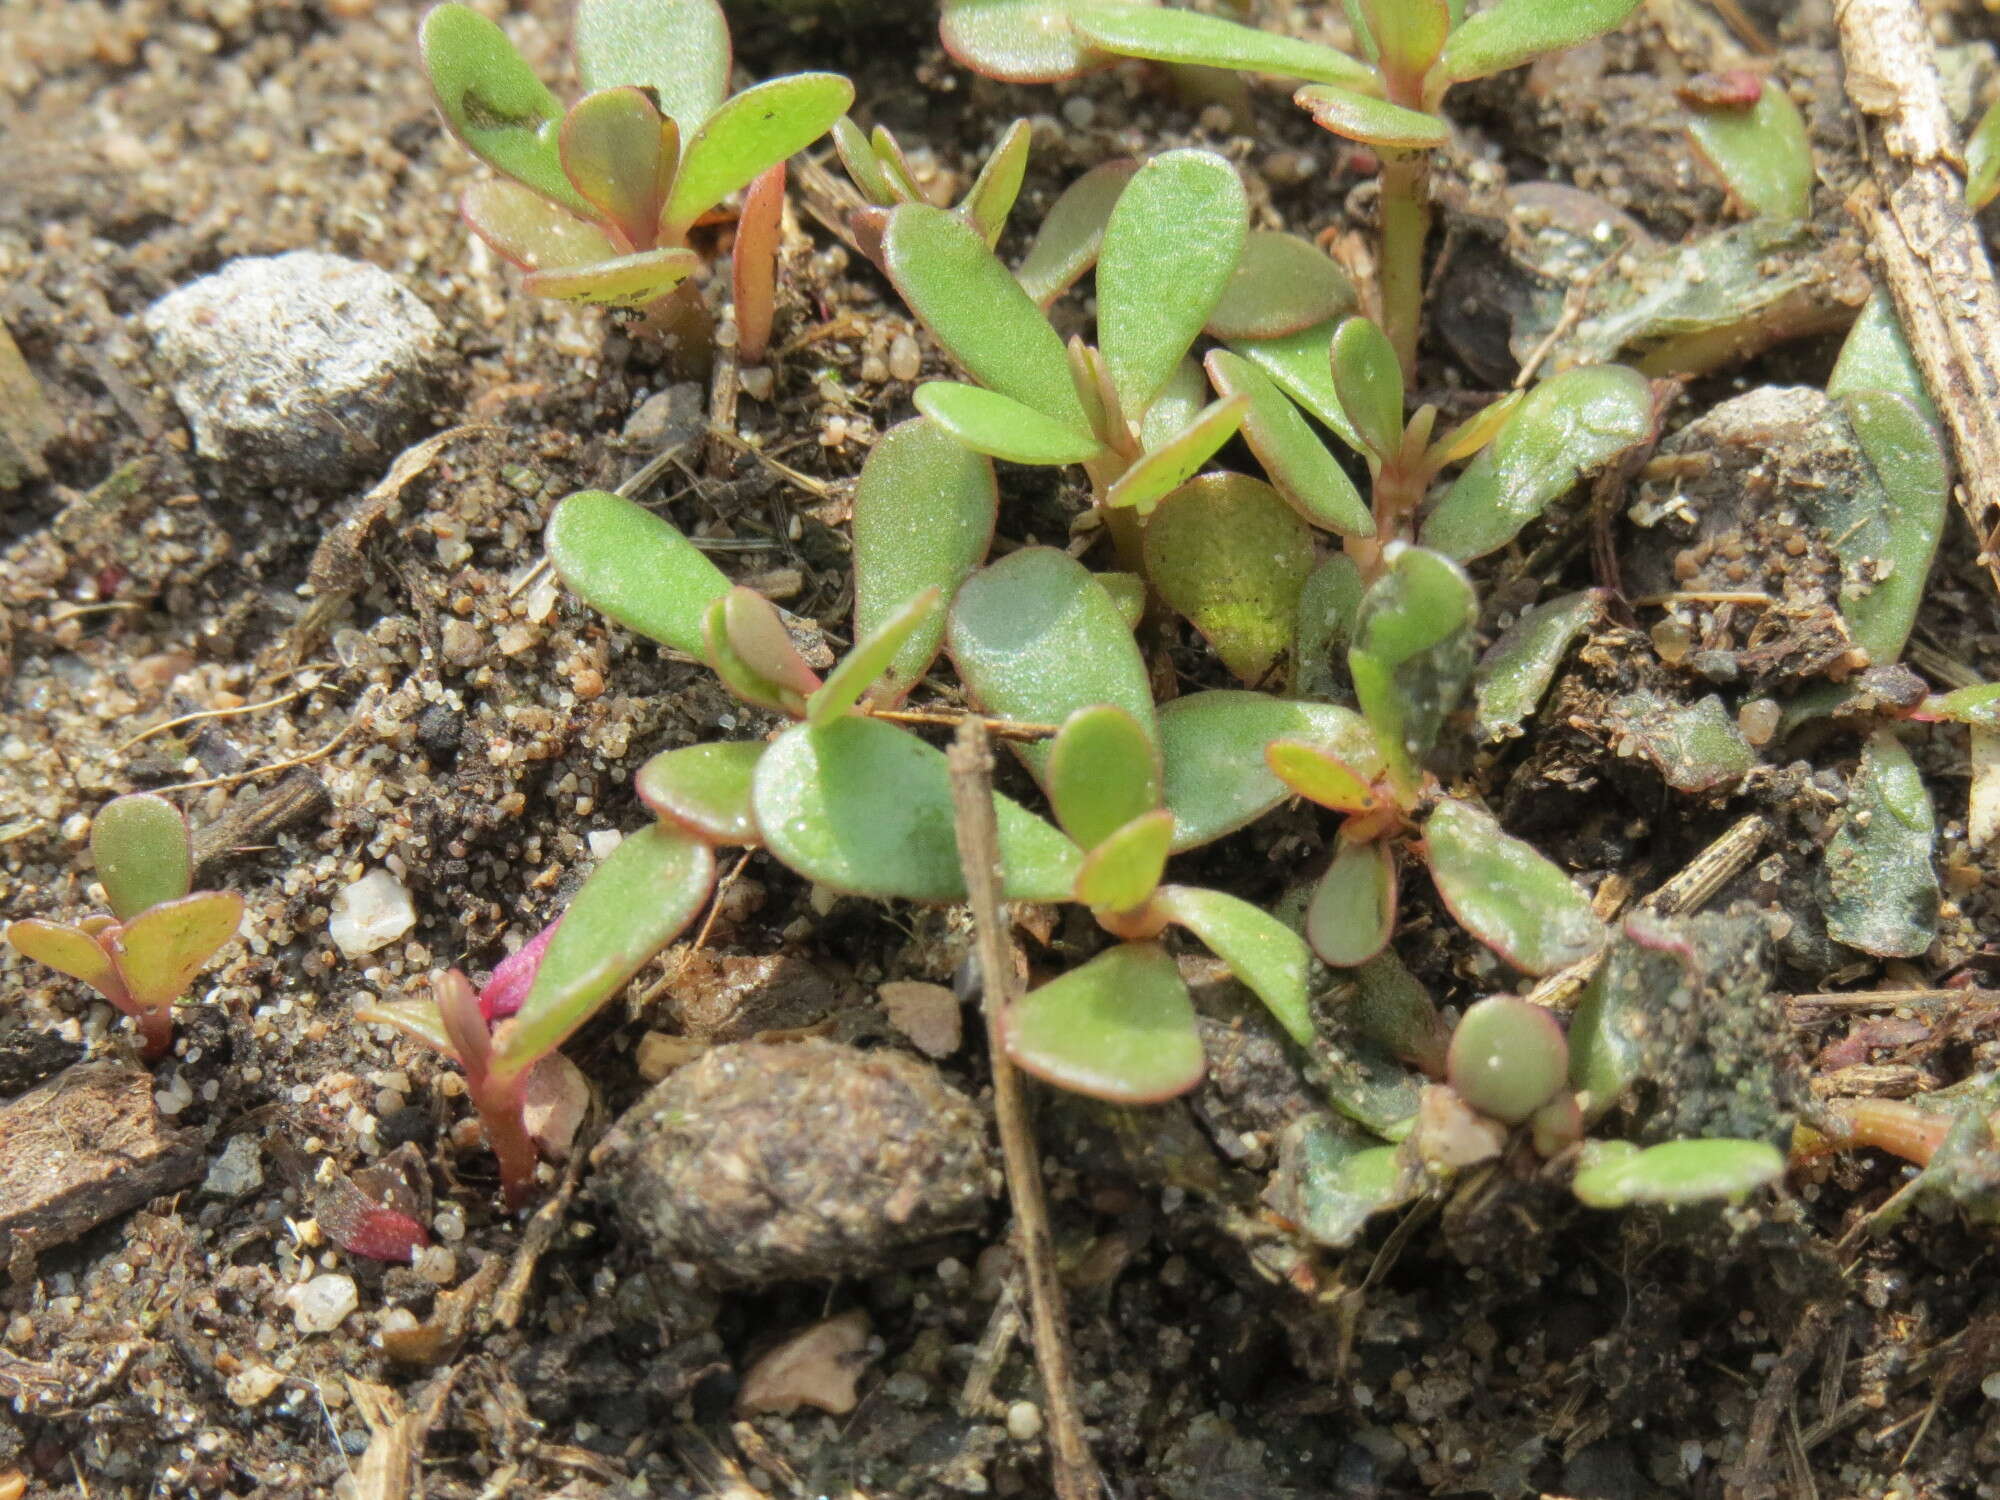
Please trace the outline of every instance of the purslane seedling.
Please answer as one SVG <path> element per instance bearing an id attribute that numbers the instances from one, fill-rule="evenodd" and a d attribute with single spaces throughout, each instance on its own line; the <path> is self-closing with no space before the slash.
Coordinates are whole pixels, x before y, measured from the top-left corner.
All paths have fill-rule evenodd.
<path id="1" fill-rule="evenodd" d="M 187 824 L 179 811 L 159 795 L 141 793 L 119 797 L 104 805 L 91 824 L 91 849 L 110 912 L 91 915 L 72 925 L 36 918 L 16 920 L 7 927 L 6 940 L 20 953 L 85 983 L 134 1022 L 145 1058 L 156 1061 L 172 1048 L 172 1007 L 183 1001 L 190 982 L 239 931 L 244 909 L 242 898 L 233 892 L 192 891 L 193 855 Z"/>

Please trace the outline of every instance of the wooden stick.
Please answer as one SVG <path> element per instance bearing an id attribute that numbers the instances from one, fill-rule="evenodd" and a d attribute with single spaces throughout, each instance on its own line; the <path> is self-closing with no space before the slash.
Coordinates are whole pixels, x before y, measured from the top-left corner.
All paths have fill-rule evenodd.
<path id="1" fill-rule="evenodd" d="M 1864 122 L 1862 136 L 1874 178 L 1850 200 L 1849 208 L 1868 232 L 1916 362 L 1953 439 L 1960 481 L 1954 492 L 1972 528 L 1980 561 L 2000 589 L 2000 295 L 1978 225 L 1965 203 L 1962 163 L 1919 0 L 1835 0 L 1847 95 Z"/>
<path id="2" fill-rule="evenodd" d="M 996 1116 L 1018 1245 L 1026 1270 L 1034 1345 L 1046 1399 L 1054 1487 L 1061 1500 L 1098 1500 L 1104 1485 L 1085 1436 L 1071 1372 L 1064 1293 L 1057 1274 L 1036 1146 L 1021 1077 L 1006 1057 L 1002 1019 L 1017 987 L 1000 896 L 998 835 L 991 786 L 993 759 L 985 721 L 970 717 L 960 725 L 949 758 L 958 845 L 974 923 L 993 1078 Z"/>

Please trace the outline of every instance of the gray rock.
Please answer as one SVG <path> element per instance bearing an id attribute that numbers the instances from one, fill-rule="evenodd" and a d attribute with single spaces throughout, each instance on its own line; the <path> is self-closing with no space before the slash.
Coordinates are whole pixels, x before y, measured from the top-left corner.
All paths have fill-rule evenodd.
<path id="1" fill-rule="evenodd" d="M 379 474 L 407 441 L 432 400 L 444 331 L 428 308 L 389 274 L 370 264 L 309 250 L 271 257 L 241 259 L 157 301 L 143 317 L 174 399 L 192 428 L 198 454 L 228 467 L 232 478 L 252 484 L 333 489 L 362 474 Z"/>
<path id="2" fill-rule="evenodd" d="M 810 1041 L 787 1044 L 738 1043 L 719 1046 L 656 1085 L 612 1130 L 594 1154 L 596 1195 L 612 1206 L 633 1239 L 660 1260 L 691 1264 L 711 1283 L 748 1283 L 864 1274 L 884 1268 L 921 1243 L 977 1224 L 984 1215 L 991 1174 L 983 1114 L 930 1067 L 909 1055 Z"/>

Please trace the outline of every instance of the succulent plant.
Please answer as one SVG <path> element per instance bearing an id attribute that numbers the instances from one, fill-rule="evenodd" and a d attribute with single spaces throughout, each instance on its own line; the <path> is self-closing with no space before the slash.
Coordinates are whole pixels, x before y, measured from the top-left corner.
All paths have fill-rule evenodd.
<path id="1" fill-rule="evenodd" d="M 134 1022 L 146 1059 L 163 1057 L 172 1045 L 172 1006 L 181 1002 L 191 981 L 238 932 L 244 911 L 242 898 L 232 892 L 192 891 L 193 854 L 188 829 L 182 814 L 161 796 L 142 792 L 113 799 L 99 811 L 91 826 L 91 849 L 110 912 L 91 915 L 72 925 L 34 918 L 12 921 L 5 932 L 8 942 L 20 953 L 85 983 Z"/>

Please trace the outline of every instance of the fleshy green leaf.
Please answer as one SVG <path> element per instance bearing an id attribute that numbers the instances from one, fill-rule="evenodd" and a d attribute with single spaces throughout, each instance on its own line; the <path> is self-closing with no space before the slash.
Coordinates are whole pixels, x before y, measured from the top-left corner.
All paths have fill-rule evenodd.
<path id="1" fill-rule="evenodd" d="M 1255 229 L 1248 236 L 1236 268 L 1204 329 L 1214 339 L 1264 339 L 1285 336 L 1325 322 L 1352 309 L 1356 301 L 1353 286 L 1339 266 L 1312 242 L 1297 235 Z"/>
<path id="2" fill-rule="evenodd" d="M 1115 58 L 1090 46 L 1069 26 L 1070 0 L 946 0 L 938 32 L 946 52 L 962 66 L 991 78 L 1011 83 L 1044 83 L 1062 80 L 1111 63 Z"/>
<path id="3" fill-rule="evenodd" d="M 1464 691 L 1474 668 L 1472 633 L 1477 617 L 1477 597 L 1463 571 L 1445 557 L 1421 548 L 1405 547 L 1392 558 L 1388 570 L 1369 587 L 1358 609 L 1348 663 L 1358 700 L 1380 744 L 1390 775 L 1407 796 L 1415 786 L 1417 769 L 1434 744 L 1441 725 Z"/>
<path id="4" fill-rule="evenodd" d="M 1307 579 L 1300 596 L 1295 642 L 1296 686 L 1300 695 L 1328 700 L 1344 696 L 1351 685 L 1346 659 L 1364 587 L 1355 561 L 1343 552 L 1329 555 Z"/>
<path id="5" fill-rule="evenodd" d="M 1257 994 L 1276 1019 L 1301 1046 L 1311 1047 L 1316 1037 L 1309 1006 L 1309 952 L 1300 937 L 1283 922 L 1254 905 L 1219 891 L 1167 884 L 1156 892 L 1153 909 L 1191 932 L 1225 962 L 1237 979 Z"/>
<path id="6" fill-rule="evenodd" d="M 1017 1000 L 1002 1019 L 1008 1056 L 1023 1070 L 1058 1087 L 1117 1103 L 1143 1104 L 1172 1098 L 1198 1085 L 1206 1066 L 1191 999 L 1173 960 L 1157 943 L 1124 943 Z"/>
<path id="7" fill-rule="evenodd" d="M 1159 749 L 1146 729 L 1125 710 L 1107 703 L 1078 709 L 1065 720 L 1053 742 L 1047 768 L 1048 793 L 1057 821 L 1085 850 L 1092 849 L 1117 830 L 1162 804 L 1162 777 Z"/>
<path id="8" fill-rule="evenodd" d="M 1360 0 L 1367 19 L 1367 29 L 1378 50 L 1382 69 L 1389 75 L 1419 80 L 1439 55 L 1454 20 L 1444 0 Z"/>
<path id="9" fill-rule="evenodd" d="M 821 685 L 818 677 L 804 661 L 774 606 L 751 590 L 737 586 L 711 605 L 703 622 L 704 659 L 731 692 L 748 703 L 794 717 L 803 717 L 807 697 Z"/>
<path id="10" fill-rule="evenodd" d="M 1886 391 L 1910 401 L 1935 428 L 1942 423 L 1898 320 L 1893 301 L 1886 289 L 1877 288 L 1851 327 L 1826 386 L 1826 393 L 1837 400 L 1867 390 Z"/>
<path id="11" fill-rule="evenodd" d="M 1254 686 L 1267 681 L 1292 647 L 1300 592 L 1316 561 L 1310 530 L 1269 486 L 1243 475 L 1217 472 L 1182 485 L 1162 502 L 1143 535 L 1146 573 L 1165 602 L 1195 625 L 1238 679 Z"/>
<path id="12" fill-rule="evenodd" d="M 1967 171 L 1966 202 L 1976 212 L 1989 204 L 2000 189 L 2000 101 L 1996 101 L 1982 116 L 1966 142 L 1965 153 Z"/>
<path id="13" fill-rule="evenodd" d="M 429 11 L 422 26 L 421 54 L 437 105 L 448 126 L 477 156 L 516 181 L 580 213 L 588 208 L 561 171 L 555 130 L 563 112 L 557 100 L 532 71 L 497 24 L 464 4 L 442 4 Z"/>
<path id="14" fill-rule="evenodd" d="M 1101 4 L 1094 0 L 1069 7 L 1070 28 L 1082 39 L 1105 52 L 1185 66 L 1207 67 L 1363 87 L 1371 86 L 1371 70 L 1336 49 L 1187 10 Z"/>
<path id="15" fill-rule="evenodd" d="M 200 892 L 150 906 L 107 936 L 108 947 L 133 1004 L 141 1010 L 168 1006 L 182 999 L 190 983 L 221 947 L 237 935 L 245 909 L 241 897 L 232 892 Z"/>
<path id="16" fill-rule="evenodd" d="M 1024 119 L 1015 121 L 989 156 L 959 206 L 959 212 L 966 216 L 983 235 L 989 247 L 996 245 L 1021 189 L 1029 157 L 1032 134 L 1031 122 Z"/>
<path id="17" fill-rule="evenodd" d="M 1804 120 L 1787 91 L 1776 79 L 1762 79 L 1756 102 L 1748 107 L 1690 105 L 1689 134 L 1696 148 L 1723 180 L 1732 195 L 1754 215 L 1802 221 L 1810 216 L 1812 190 L 1816 176 Z"/>
<path id="18" fill-rule="evenodd" d="M 1061 338 L 1015 279 L 994 256 L 977 230 L 955 213 L 919 204 L 907 204 L 892 211 L 883 242 L 883 266 L 902 298 L 952 356 L 981 385 L 1024 404 L 1080 433 L 1091 427 L 1077 395 Z"/>
<path id="19" fill-rule="evenodd" d="M 1940 435 L 1909 400 L 1886 390 L 1861 390 L 1847 394 L 1842 403 L 1859 442 L 1881 482 L 1885 504 L 1880 511 L 1860 509 L 1867 496 L 1858 492 L 1827 497 L 1828 507 L 1820 516 L 1843 566 L 1840 611 L 1857 643 L 1866 648 L 1873 663 L 1884 666 L 1899 657 L 1916 617 L 1946 519 L 1950 488 L 1946 456 Z"/>
<path id="20" fill-rule="evenodd" d="M 991 461 L 968 450 L 932 421 L 917 419 L 894 426 L 876 443 L 863 467 L 853 498 L 854 629 L 859 637 L 877 629 L 926 588 L 938 588 L 948 600 L 984 557 L 991 541 L 999 499 Z M 929 619 L 904 642 L 886 673 L 880 697 L 898 700 L 921 678 L 942 645 L 944 622 L 940 615 Z"/>
<path id="21" fill-rule="evenodd" d="M 1175 852 L 1196 848 L 1247 825 L 1285 800 L 1289 793 L 1264 762 L 1265 746 L 1280 739 L 1304 741 L 1351 761 L 1375 754 L 1372 736 L 1362 718 L 1351 709 L 1335 705 L 1291 700 L 1240 690 L 1191 693 L 1165 704 L 1158 715 L 1164 770 L 1164 798 L 1176 818 Z"/>
<path id="22" fill-rule="evenodd" d="M 1115 603 L 1084 566 L 1058 549 L 1029 546 L 972 575 L 952 604 L 947 629 L 948 648 L 972 697 L 990 713 L 1029 722 L 1060 724 L 1077 709 L 1104 702 L 1124 708 L 1151 737 L 1157 733 L 1149 678 L 1137 646 Z M 1044 743 L 1016 747 L 1039 780 L 1045 776 L 1050 746 Z"/>
<path id="23" fill-rule="evenodd" d="M 354 1020 L 360 1024 L 387 1025 L 442 1054 L 453 1055 L 454 1050 L 445 1029 L 437 1004 L 430 1000 L 405 999 L 390 1001 L 378 1001 L 355 1007 Z"/>
<path id="24" fill-rule="evenodd" d="M 595 265 L 618 257 L 618 249 L 602 229 L 517 182 L 500 179 L 473 183 L 461 198 L 461 214 L 467 224 L 507 262 L 527 270 L 554 269 Z"/>
<path id="25" fill-rule="evenodd" d="M 154 905 L 186 896 L 192 884 L 192 849 L 187 824 L 181 813 L 164 798 L 148 792 L 117 797 L 100 809 L 91 825 L 90 842 L 98 879 L 104 886 L 112 913 L 125 922 Z"/>
<path id="26" fill-rule="evenodd" d="M 491 1070 L 497 1081 L 518 1077 L 558 1047 L 622 989 L 646 962 L 676 938 L 706 902 L 714 883 L 715 859 L 710 845 L 677 828 L 657 823 L 625 837 L 582 884 L 557 925 L 520 1011 L 496 1030 Z"/>
<path id="27" fill-rule="evenodd" d="M 1269 377 L 1287 396 L 1358 452 L 1365 447 L 1354 424 L 1343 409 L 1333 383 L 1329 349 L 1334 325 L 1328 324 L 1272 340 L 1232 341 L 1229 348 Z"/>
<path id="28" fill-rule="evenodd" d="M 1318 746 L 1280 739 L 1265 747 L 1266 763 L 1290 791 L 1332 810 L 1352 814 L 1372 811 L 1378 802 L 1372 783 L 1382 770 L 1379 757 L 1355 766 Z"/>
<path id="29" fill-rule="evenodd" d="M 696 658 L 703 656 L 702 623 L 709 606 L 729 591 L 729 580 L 672 525 L 626 498 L 604 491 L 581 491 L 559 502 L 549 521 L 545 542 L 551 563 L 570 591 L 617 623 Z"/>
<path id="30" fill-rule="evenodd" d="M 1097 269 L 1098 341 L 1122 409 L 1128 416 L 1143 413 L 1192 345 L 1221 296 L 1243 250 L 1248 228 L 1248 200 L 1239 174 L 1225 159 L 1204 150 L 1175 150 L 1154 158 L 1136 172 L 1117 201 L 1104 232 Z"/>
<path id="31" fill-rule="evenodd" d="M 1881 957 L 1914 957 L 1924 953 L 1936 935 L 1940 896 L 1932 859 L 1937 830 L 1931 801 L 1909 752 L 1890 730 L 1879 730 L 1870 736 L 1850 787 L 1846 817 L 1825 850 L 1824 867 L 1827 892 L 1824 907 L 1828 934 L 1835 940 Z"/>
<path id="32" fill-rule="evenodd" d="M 915 635 L 942 622 L 942 591 L 934 586 L 920 593 L 868 634 L 863 636 L 829 674 L 823 686 L 808 697 L 807 719 L 820 725 L 851 710 L 868 689 L 883 677 L 896 660 L 904 644 Z"/>
<path id="33" fill-rule="evenodd" d="M 1390 948 L 1385 950 L 1351 972 L 1356 991 L 1342 1013 L 1358 1034 L 1432 1077 L 1442 1077 L 1449 1044 L 1448 1030 L 1429 993 Z"/>
<path id="34" fill-rule="evenodd" d="M 753 805 L 769 851 L 798 873 L 835 889 L 867 896 L 943 903 L 964 900 L 946 756 L 919 739 L 880 720 L 851 715 L 820 728 L 800 724 L 784 733 L 767 750 L 753 781 Z M 1081 851 L 1058 830 L 1005 797 L 995 796 L 1005 895 L 1012 900 L 1068 901 L 1082 860 Z"/>
<path id="35" fill-rule="evenodd" d="M 1624 1141 L 1586 1142 L 1572 1186 L 1577 1198 L 1589 1208 L 1612 1209 L 1641 1203 L 1679 1205 L 1715 1199 L 1735 1199 L 1781 1179 L 1785 1170 L 1785 1155 L 1767 1142 L 1714 1138 L 1669 1141 L 1641 1150 Z"/>
<path id="36" fill-rule="evenodd" d="M 1165 447 L 1184 433 L 1212 401 L 1209 385 L 1201 365 L 1190 357 L 1183 359 L 1140 419 L 1139 430 L 1142 451 L 1148 453 Z"/>
<path id="37" fill-rule="evenodd" d="M 1349 477 L 1290 400 L 1262 371 L 1237 354 L 1217 349 L 1207 356 L 1207 369 L 1218 390 L 1225 395 L 1241 395 L 1250 400 L 1240 431 L 1281 497 L 1310 522 L 1345 535 L 1365 535 L 1374 531 L 1370 513 Z"/>
<path id="38" fill-rule="evenodd" d="M 1333 383 L 1343 409 L 1353 421 L 1366 446 L 1379 458 L 1391 458 L 1401 449 L 1404 426 L 1404 390 L 1401 370 L 1393 347 L 1377 325 L 1365 317 L 1350 317 L 1339 325 L 1332 338 L 1330 353 Z"/>
<path id="39" fill-rule="evenodd" d="M 881 207 L 890 207 L 910 200 L 880 158 L 868 137 L 850 117 L 844 116 L 829 129 L 837 153 L 851 181 L 869 203 Z"/>
<path id="40" fill-rule="evenodd" d="M 1925 720 L 1941 720 L 1990 729 L 2000 728 L 2000 684 L 1978 684 L 1927 698 L 1913 717 Z"/>
<path id="41" fill-rule="evenodd" d="M 562 124 L 559 139 L 563 169 L 574 187 L 602 215 L 617 226 L 636 249 L 650 247 L 657 231 L 663 181 L 672 172 L 662 173 L 663 127 L 672 129 L 646 94 L 636 87 L 626 86 L 590 93 L 571 108 Z"/>
<path id="42" fill-rule="evenodd" d="M 1470 1005 L 1452 1034 L 1447 1060 L 1447 1080 L 1464 1101 L 1479 1112 L 1509 1125 L 1523 1124 L 1567 1085 L 1570 1061 L 1563 1030 L 1550 1011 L 1516 995 L 1494 995 Z"/>
<path id="43" fill-rule="evenodd" d="M 1602 591 L 1592 590 L 1557 597 L 1526 610 L 1481 658 L 1474 675 L 1475 733 L 1483 742 L 1520 737 L 1525 720 L 1536 711 L 1569 647 L 1600 615 L 1606 597 Z"/>
<path id="44" fill-rule="evenodd" d="M 1045 308 L 1096 264 L 1103 232 L 1118 199 L 1137 167 L 1136 161 L 1118 160 L 1098 165 L 1070 184 L 1058 197 L 1042 221 L 1016 275 L 1027 296 Z"/>
<path id="45" fill-rule="evenodd" d="M 1451 914 L 1477 938 L 1514 966 L 1534 975 L 1546 974 L 1592 955 L 1607 938 L 1587 898 L 1559 868 L 1524 842 L 1504 833 L 1491 815 L 1474 804 L 1442 798 L 1425 826 L 1424 840 L 1433 878 Z"/>
<path id="46" fill-rule="evenodd" d="M 1142 814 L 1104 838 L 1086 854 L 1073 892 L 1076 900 L 1096 909 L 1112 913 L 1130 912 L 1142 907 L 1158 886 L 1167 859 L 1173 828 L 1172 815 L 1161 808 Z"/>
<path id="47" fill-rule="evenodd" d="M 1449 36 L 1436 71 L 1451 81 L 1466 81 L 1514 68 L 1546 54 L 1572 47 L 1617 28 L 1637 9 L 1641 0 L 1501 0 L 1466 18 Z"/>
<path id="48" fill-rule="evenodd" d="M 1398 150 L 1426 151 L 1442 148 L 1449 140 L 1449 127 L 1442 118 L 1338 86 L 1321 84 L 1308 86 L 1295 92 L 1294 103 L 1311 114 L 1316 123 L 1333 134 L 1374 146 Z"/>
<path id="49" fill-rule="evenodd" d="M 1113 509 L 1130 507 L 1142 516 L 1150 514 L 1162 498 L 1186 485 L 1189 480 L 1239 429 L 1248 406 L 1247 398 L 1231 397 L 1213 402 L 1201 410 L 1187 427 L 1137 459 L 1106 493 L 1104 504 Z"/>
<path id="50" fill-rule="evenodd" d="M 1113 571 L 1105 571 L 1094 574 L 1099 583 L 1111 597 L 1128 628 L 1136 631 L 1143 617 L 1146 601 L 1146 582 L 1136 574 Z"/>
<path id="51" fill-rule="evenodd" d="M 762 742 L 715 741 L 663 752 L 646 761 L 636 776 L 636 792 L 650 810 L 707 842 L 724 845 L 754 846 L 762 842 L 751 809 L 751 784 L 754 771 L 766 747 Z"/>
<path id="52" fill-rule="evenodd" d="M 6 929 L 6 940 L 24 956 L 93 987 L 114 1002 L 124 996 L 124 989 L 108 952 L 92 936 L 79 928 L 34 917 L 11 922 Z"/>
<path id="53" fill-rule="evenodd" d="M 1306 937 L 1316 953 L 1328 963 L 1342 968 L 1363 964 L 1382 952 L 1393 934 L 1397 905 L 1397 870 L 1393 851 L 1385 840 L 1352 844 L 1342 839 L 1329 866 L 1314 890 L 1305 921 Z"/>
<path id="54" fill-rule="evenodd" d="M 1607 725 L 1626 742 L 1625 752 L 1635 751 L 1658 767 L 1668 785 L 1681 792 L 1698 793 L 1739 782 L 1757 762 L 1757 756 L 1716 694 L 1710 694 L 1690 706 L 1644 690 L 1613 698 L 1606 719 Z"/>
<path id="55" fill-rule="evenodd" d="M 1396 1146 L 1373 1145 L 1352 1126 L 1337 1124 L 1332 1116 L 1298 1122 L 1287 1131 L 1279 1189 L 1286 1214 L 1310 1240 L 1333 1249 L 1345 1249 L 1357 1239 L 1372 1216 L 1407 1204 L 1423 1190 L 1423 1173 Z"/>
<path id="56" fill-rule="evenodd" d="M 686 142 L 680 167 L 661 217 L 663 235 L 677 243 L 696 219 L 768 169 L 818 140 L 853 102 L 853 86 L 846 78 L 830 73 L 800 73 L 762 82 L 723 102 Z"/>
<path id="57" fill-rule="evenodd" d="M 523 278 L 523 289 L 531 295 L 595 305 L 641 308 L 669 294 L 702 266 L 699 256 L 686 249 L 659 249 L 616 258 L 588 266 L 535 271 Z"/>
<path id="58" fill-rule="evenodd" d="M 1463 562 L 1503 546 L 1550 503 L 1565 494 L 1581 479 L 1648 435 L 1653 421 L 1650 385 L 1644 377 L 1630 368 L 1612 365 L 1567 370 L 1537 385 L 1515 411 L 1496 439 L 1466 468 L 1422 526 L 1423 543 Z"/>
<path id="59" fill-rule="evenodd" d="M 662 112 L 676 121 L 684 141 L 717 110 L 727 96 L 732 60 L 730 37 L 723 11 L 715 0 L 581 0 L 574 24 L 574 42 L 580 74 L 587 90 L 632 84 L 652 90 Z"/>
<path id="60" fill-rule="evenodd" d="M 1053 466 L 1084 462 L 1102 452 L 1102 444 L 1092 435 L 996 391 L 958 382 L 932 381 L 917 387 L 914 398 L 917 409 L 964 447 L 977 453 L 1028 465 Z"/>
<path id="61" fill-rule="evenodd" d="M 1433 442 L 1425 452 L 1422 462 L 1426 472 L 1435 473 L 1450 465 L 1471 458 L 1496 438 L 1526 395 L 1523 391 L 1513 391 L 1492 401 Z"/>

